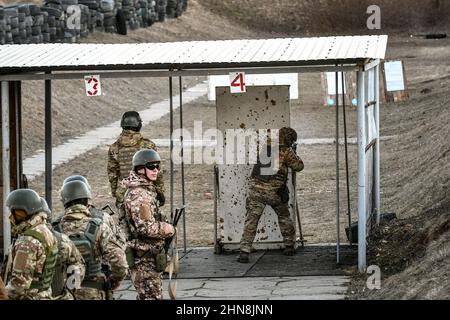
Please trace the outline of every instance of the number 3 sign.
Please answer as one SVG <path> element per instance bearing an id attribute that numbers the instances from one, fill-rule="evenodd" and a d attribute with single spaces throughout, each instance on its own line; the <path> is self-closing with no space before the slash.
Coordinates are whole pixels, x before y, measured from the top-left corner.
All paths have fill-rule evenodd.
<path id="1" fill-rule="evenodd" d="M 100 76 L 98 75 L 93 75 L 84 77 L 86 94 L 88 96 L 100 96 L 102 93 L 101 89 Z"/>
<path id="2" fill-rule="evenodd" d="M 230 76 L 230 93 L 242 93 L 246 92 L 245 79 L 245 73 L 243 72 L 233 72 L 229 74 Z"/>

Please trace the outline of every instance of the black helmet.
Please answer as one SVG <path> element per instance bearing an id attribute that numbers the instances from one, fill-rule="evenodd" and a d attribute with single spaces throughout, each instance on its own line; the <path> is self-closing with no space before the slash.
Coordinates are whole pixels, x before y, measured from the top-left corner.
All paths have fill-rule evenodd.
<path id="1" fill-rule="evenodd" d="M 137 167 L 145 166 L 148 163 L 160 163 L 161 159 L 159 155 L 155 150 L 149 149 L 144 149 L 137 151 L 134 155 L 132 161 L 133 168 L 135 171 Z"/>
<path id="2" fill-rule="evenodd" d="M 81 175 L 72 175 L 68 177 L 63 181 L 63 186 L 67 183 L 71 181 L 81 181 L 85 183 L 91 192 L 91 190 L 92 190 L 88 181 L 87 178 Z"/>
<path id="3" fill-rule="evenodd" d="M 142 120 L 138 112 L 134 111 L 126 111 L 122 116 L 121 123 L 121 127 L 124 129 L 132 130 L 136 131 L 140 131 L 140 130 L 142 126 Z"/>
<path id="4" fill-rule="evenodd" d="M 79 180 L 73 180 L 75 181 L 66 182 L 68 183 L 64 184 L 61 190 L 61 199 L 65 207 L 68 203 L 69 203 L 75 200 L 87 199 L 91 199 L 92 197 L 91 192 L 88 186 L 83 182 Z"/>
<path id="5" fill-rule="evenodd" d="M 48 207 L 44 199 L 40 197 L 38 193 L 31 189 L 18 189 L 11 192 L 8 196 L 6 200 L 6 206 L 11 210 L 22 210 L 26 212 L 29 217 L 37 213 L 45 211 L 46 207 L 48 210 Z"/>
<path id="6" fill-rule="evenodd" d="M 293 129 L 289 127 L 284 127 L 280 129 L 279 134 L 279 141 L 280 145 L 290 146 L 297 141 L 297 132 Z"/>

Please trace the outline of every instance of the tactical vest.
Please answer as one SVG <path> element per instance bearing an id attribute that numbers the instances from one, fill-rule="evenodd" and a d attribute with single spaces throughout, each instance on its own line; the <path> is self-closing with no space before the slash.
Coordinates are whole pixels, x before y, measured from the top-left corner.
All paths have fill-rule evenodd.
<path id="1" fill-rule="evenodd" d="M 64 293 L 66 285 L 65 280 L 65 276 L 64 276 L 67 272 L 62 260 L 62 233 L 52 230 L 53 233 L 57 240 L 58 252 L 55 267 L 55 271 L 51 285 L 52 289 L 52 296 L 55 297 L 62 295 Z"/>
<path id="2" fill-rule="evenodd" d="M 69 238 L 75 245 L 80 252 L 84 259 L 86 265 L 85 280 L 89 280 L 93 278 L 103 276 L 103 273 L 101 271 L 101 258 L 95 256 L 95 246 L 98 232 L 99 228 L 102 223 L 101 219 L 94 217 L 88 223 L 84 232 L 70 235 Z M 54 228 L 59 232 L 63 232 L 61 223 Z"/>
<path id="3" fill-rule="evenodd" d="M 118 159 L 120 171 L 120 180 L 123 179 L 128 176 L 128 175 L 132 168 L 132 160 L 135 153 L 141 149 L 140 147 L 140 143 L 135 144 L 137 145 L 129 146 L 124 146 L 119 144 L 118 153 Z"/>
<path id="4" fill-rule="evenodd" d="M 48 244 L 45 238 L 42 234 L 35 230 L 30 229 L 24 232 L 24 236 L 30 236 L 36 239 L 41 243 L 45 250 L 46 256 L 42 272 L 38 274 L 34 274 L 32 278 L 38 278 L 38 280 L 33 280 L 31 284 L 30 289 L 36 289 L 40 292 L 48 290 L 50 288 L 55 271 L 55 267 L 57 259 L 58 249 L 56 244 L 51 246 Z"/>

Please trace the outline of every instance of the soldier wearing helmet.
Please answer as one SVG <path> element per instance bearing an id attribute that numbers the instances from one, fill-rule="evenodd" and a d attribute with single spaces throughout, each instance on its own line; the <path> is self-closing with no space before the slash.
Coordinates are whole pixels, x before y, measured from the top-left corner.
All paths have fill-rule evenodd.
<path id="1" fill-rule="evenodd" d="M 118 139 L 110 146 L 108 154 L 108 161 L 107 170 L 112 194 L 119 205 L 123 202 L 123 197 L 125 190 L 121 188 L 120 181 L 126 177 L 132 168 L 132 158 L 135 153 L 142 149 L 152 149 L 157 151 L 156 144 L 150 140 L 143 137 L 140 131 L 142 127 L 142 120 L 138 112 L 134 111 L 128 111 L 123 114 L 121 121 L 122 132 Z M 156 184 L 160 204 L 163 205 L 165 200 L 164 195 L 165 190 L 162 175 L 160 174 Z"/>
<path id="2" fill-rule="evenodd" d="M 51 284 L 55 271 L 55 267 L 58 251 L 57 240 L 49 227 L 46 223 L 46 211 L 48 207 L 44 200 L 33 189 L 18 189 L 11 192 L 6 199 L 6 205 L 10 211 L 11 234 L 15 240 L 9 258 L 12 259 L 12 266 L 10 270 L 6 270 L 7 276 L 6 287 L 10 299 L 19 300 L 24 300 L 51 299 Z"/>
<path id="3" fill-rule="evenodd" d="M 119 242 L 125 251 L 126 241 L 125 235 L 122 231 L 118 224 L 118 221 L 115 221 L 113 217 L 108 213 L 102 210 L 95 207 L 92 203 L 92 201 L 89 201 L 88 206 L 89 210 L 93 216 L 100 219 L 109 226 L 113 233 L 113 234 L 118 242 Z M 92 195 L 92 190 L 87 178 L 81 175 L 72 175 L 68 177 L 63 181 L 63 187 L 67 183 L 71 181 L 81 181 L 85 183 Z"/>
<path id="4" fill-rule="evenodd" d="M 89 201 L 92 197 L 90 188 L 82 181 L 78 180 L 74 180 L 65 183 L 61 190 L 61 199 L 65 209 L 64 214 L 60 220 L 55 226 L 56 230 L 65 234 L 70 238 L 81 253 L 85 261 L 86 271 L 85 277 L 80 287 L 75 293 L 76 300 L 105 300 L 108 296 L 108 290 L 117 288 L 126 275 L 128 266 L 126 262 L 125 253 L 123 249 L 116 239 L 110 227 L 102 220 L 92 215 L 88 208 Z M 111 267 L 111 276 L 107 277 L 102 271 L 101 265 L 102 261 L 107 261 Z"/>
<path id="5" fill-rule="evenodd" d="M 132 159 L 135 153 L 142 149 L 151 149 L 157 151 L 156 144 L 150 140 L 143 137 L 140 131 L 142 127 L 142 120 L 138 112 L 134 111 L 127 111 L 122 115 L 121 126 L 123 130 L 119 137 L 110 147 L 108 153 L 108 158 L 107 171 L 112 195 L 116 200 L 116 205 L 119 211 L 118 218 L 118 222 L 122 232 L 126 233 L 126 226 L 125 215 L 123 207 L 123 200 L 126 189 L 120 182 L 127 177 L 132 167 Z M 165 191 L 163 177 L 160 171 L 155 185 L 160 206 L 164 205 L 165 199 L 164 195 Z"/>
<path id="6" fill-rule="evenodd" d="M 123 182 L 127 189 L 124 200 L 124 205 L 129 228 L 130 237 L 128 243 L 128 249 L 127 258 L 130 264 L 131 278 L 134 285 L 137 291 L 139 300 L 160 300 L 163 298 L 162 291 L 162 273 L 166 266 L 158 257 L 165 256 L 164 247 L 165 239 L 172 237 L 176 231 L 170 223 L 166 223 L 159 212 L 155 182 L 157 181 L 160 170 L 160 164 L 161 160 L 159 155 L 156 151 L 149 149 L 144 149 L 137 152 L 133 157 L 132 161 L 133 169 L 128 176 Z"/>
<path id="7" fill-rule="evenodd" d="M 295 173 L 303 170 L 304 166 L 303 162 L 296 153 L 296 146 L 297 134 L 295 130 L 289 127 L 282 127 L 279 132 L 279 169 L 275 174 L 269 175 L 263 174 L 261 168 L 265 167 L 258 162 L 254 167 L 249 182 L 249 187 L 246 206 L 247 212 L 243 233 L 240 243 L 240 254 L 238 261 L 244 263 L 249 262 L 249 256 L 254 238 L 255 238 L 258 223 L 266 205 L 270 205 L 274 210 L 278 217 L 281 232 L 285 246 L 284 255 L 293 255 L 295 252 L 294 248 L 295 242 L 295 227 L 289 213 L 288 206 L 289 196 L 287 187 L 288 169 L 291 168 Z"/>

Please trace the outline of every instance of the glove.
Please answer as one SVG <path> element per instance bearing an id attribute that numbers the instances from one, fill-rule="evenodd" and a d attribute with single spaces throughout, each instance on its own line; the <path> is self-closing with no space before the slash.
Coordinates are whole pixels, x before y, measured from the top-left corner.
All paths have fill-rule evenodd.
<path id="1" fill-rule="evenodd" d="M 165 197 L 163 193 L 157 190 L 157 195 L 156 199 L 159 201 L 159 205 L 162 206 L 164 206 L 165 202 Z"/>

